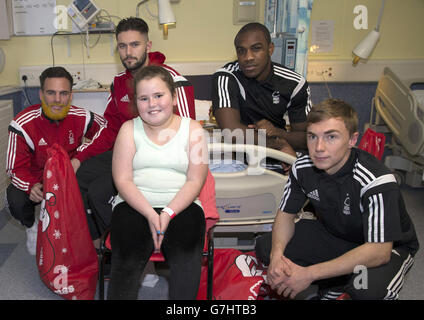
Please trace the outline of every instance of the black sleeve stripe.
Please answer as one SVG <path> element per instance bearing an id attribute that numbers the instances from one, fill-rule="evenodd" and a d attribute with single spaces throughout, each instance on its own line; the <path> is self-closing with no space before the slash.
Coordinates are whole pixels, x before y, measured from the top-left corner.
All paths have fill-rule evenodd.
<path id="1" fill-rule="evenodd" d="M 9 125 L 8 130 L 24 138 L 24 136 L 22 132 L 13 127 Z"/>
<path id="2" fill-rule="evenodd" d="M 180 87 L 185 87 L 192 86 L 191 82 L 187 80 L 183 81 L 179 81 L 175 82 L 174 83 L 177 88 Z"/>
<path id="3" fill-rule="evenodd" d="M 92 126 L 94 121 L 94 113 L 90 111 L 89 114 L 90 112 L 90 120 L 87 126 L 86 132 L 88 132 Z"/>

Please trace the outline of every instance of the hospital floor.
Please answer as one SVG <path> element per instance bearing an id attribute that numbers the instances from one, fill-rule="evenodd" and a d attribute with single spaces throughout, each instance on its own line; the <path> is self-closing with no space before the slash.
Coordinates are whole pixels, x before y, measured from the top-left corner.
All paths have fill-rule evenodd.
<path id="1" fill-rule="evenodd" d="M 40 279 L 36 265 L 35 256 L 31 256 L 27 252 L 25 243 L 26 239 L 25 230 L 4 211 L 0 211 L 0 300 L 61 300 L 63 299 L 51 291 L 44 285 Z M 411 270 L 407 275 L 403 288 L 400 294 L 401 300 L 424 300 L 424 250 L 424 189 L 406 187 L 402 187 L 402 191 L 409 213 L 415 225 L 416 230 L 421 247 L 416 256 L 414 265 Z M 159 279 L 154 287 L 141 286 L 138 298 L 150 300 L 166 300 L 168 292 L 168 284 L 166 278 L 166 272 L 159 270 Z"/>

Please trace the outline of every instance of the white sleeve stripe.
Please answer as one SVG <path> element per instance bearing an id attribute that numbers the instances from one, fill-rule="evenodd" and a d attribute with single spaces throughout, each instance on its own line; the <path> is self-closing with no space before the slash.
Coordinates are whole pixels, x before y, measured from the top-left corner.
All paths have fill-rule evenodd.
<path id="1" fill-rule="evenodd" d="M 283 196 L 280 202 L 279 209 L 284 212 L 287 201 L 291 193 L 291 187 L 290 189 L 291 183 L 291 179 L 289 178 L 286 183 L 285 187 L 284 188 Z"/>
<path id="2" fill-rule="evenodd" d="M 287 110 L 290 107 L 292 100 L 297 94 L 301 89 L 305 83 L 306 80 L 303 77 L 301 80 L 293 91 L 291 97 L 290 96 L 290 101 L 287 105 Z"/>
<path id="3" fill-rule="evenodd" d="M 227 74 L 228 75 L 232 76 L 237 82 L 239 86 L 240 93 L 243 99 L 246 100 L 246 95 L 244 87 L 242 85 L 239 80 L 234 74 L 230 72 L 226 69 L 224 68 L 220 68 L 222 69 L 218 69 L 217 72 L 222 72 Z"/>
<path id="4" fill-rule="evenodd" d="M 370 179 L 366 176 L 364 172 L 358 170 L 358 171 L 355 172 L 354 177 L 362 186 L 363 187 L 370 183 Z"/>
<path id="5" fill-rule="evenodd" d="M 84 137 L 87 131 L 88 127 L 88 126 L 90 122 L 92 117 L 92 113 L 89 112 L 91 111 L 85 110 L 85 121 L 83 133 L 83 135 Z"/>
<path id="6" fill-rule="evenodd" d="M 396 183 L 396 180 L 393 174 L 388 174 L 381 176 L 372 181 L 363 187 L 361 190 L 360 196 L 362 197 L 367 191 L 373 188 L 384 184 L 391 183 Z"/>
<path id="7" fill-rule="evenodd" d="M 98 126 L 104 126 L 107 122 L 104 118 L 95 113 L 93 113 L 94 115 L 94 121 L 100 125 Z"/>
<path id="8" fill-rule="evenodd" d="M 29 189 L 29 182 L 25 182 L 21 180 L 15 176 L 13 176 L 11 180 L 12 184 L 19 189 L 23 190 L 24 191 L 28 191 Z"/>
<path id="9" fill-rule="evenodd" d="M 41 113 L 41 108 L 29 112 L 22 115 L 18 118 L 16 120 L 17 123 L 22 126 L 23 125 L 35 118 L 39 117 L 39 116 Z"/>
<path id="10" fill-rule="evenodd" d="M 16 148 L 17 138 L 17 134 L 13 132 L 10 132 L 9 135 L 8 147 L 7 152 L 6 167 L 7 175 L 10 177 L 12 174 L 12 170 L 14 167 L 16 156 Z"/>
<path id="11" fill-rule="evenodd" d="M 375 213 L 374 208 L 374 203 L 371 198 L 369 204 L 368 228 L 368 242 L 374 242 L 372 241 L 373 229 L 373 222 Z"/>
<path id="12" fill-rule="evenodd" d="M 186 117 L 190 117 L 190 113 L 189 106 L 187 99 L 186 93 L 184 89 L 184 87 L 180 87 L 180 90 L 181 96 L 183 100 L 183 108 L 185 111 Z"/>
<path id="13" fill-rule="evenodd" d="M 405 275 L 413 264 L 414 263 L 414 259 L 412 258 L 410 254 L 408 254 L 408 256 L 404 261 L 401 267 L 398 272 L 393 278 L 392 280 L 387 287 L 387 294 L 385 298 L 384 297 L 385 300 L 390 299 L 394 299 L 398 297 L 398 294 L 402 287 L 404 283 L 405 279 Z M 391 250 L 394 251 L 396 250 Z"/>
<path id="14" fill-rule="evenodd" d="M 301 165 L 308 164 L 313 165 L 313 162 L 311 158 L 307 155 L 308 156 L 302 156 L 302 157 L 297 159 L 296 161 L 296 165 Z"/>
<path id="15" fill-rule="evenodd" d="M 385 242 L 385 224 L 384 215 L 385 211 L 383 197 L 381 193 L 378 195 L 378 199 L 380 206 L 380 240 L 381 242 Z"/>
<path id="16" fill-rule="evenodd" d="M 98 137 L 106 126 L 102 126 L 100 129 L 94 136 L 91 140 L 91 141 L 84 143 L 77 148 L 77 151 L 80 152 L 87 148 L 88 146 L 92 144 L 94 140 Z"/>
<path id="17" fill-rule="evenodd" d="M 369 206 L 368 229 L 368 242 L 385 242 L 384 231 L 384 203 L 382 193 L 376 194 L 369 197 Z"/>
<path id="18" fill-rule="evenodd" d="M 308 155 L 306 155 L 297 159 L 293 165 L 291 169 L 296 179 L 297 179 L 297 170 L 302 168 L 313 167 L 314 165 L 311 159 Z"/>
<path id="19" fill-rule="evenodd" d="M 218 87 L 219 103 L 218 107 L 231 107 L 231 101 L 229 97 L 228 86 L 228 77 L 226 76 L 219 76 L 218 79 Z"/>
<path id="20" fill-rule="evenodd" d="M 286 79 L 291 80 L 297 83 L 299 83 L 300 80 L 301 82 L 301 78 L 293 76 L 294 75 L 289 75 L 279 72 L 281 71 L 274 70 L 274 74 Z"/>
<path id="21" fill-rule="evenodd" d="M 358 162 L 355 165 L 354 173 L 354 177 L 361 185 L 363 187 L 372 182 L 376 177 Z"/>
<path id="22" fill-rule="evenodd" d="M 304 163 L 306 164 L 301 164 L 296 166 L 296 170 L 299 169 L 303 168 L 312 167 L 314 166 L 313 163 Z"/>
<path id="23" fill-rule="evenodd" d="M 226 107 L 226 105 L 224 105 L 223 96 L 223 90 L 224 90 L 222 82 L 222 76 L 219 76 L 218 79 L 218 89 L 219 103 L 218 107 Z"/>
<path id="24" fill-rule="evenodd" d="M 185 117 L 184 113 L 184 110 L 182 108 L 182 103 L 180 94 L 178 94 L 179 90 L 177 88 L 177 106 L 179 115 L 183 117 L 184 115 Z"/>
<path id="25" fill-rule="evenodd" d="M 295 72 L 285 68 L 275 65 L 274 66 L 274 72 L 278 72 L 279 74 L 280 75 L 284 77 L 285 76 L 294 78 L 298 80 L 298 82 L 301 78 L 301 75 Z"/>
<path id="26" fill-rule="evenodd" d="M 176 71 L 165 65 L 161 66 L 168 71 L 171 75 L 173 78 L 179 76 L 180 76 Z"/>
<path id="27" fill-rule="evenodd" d="M 179 82 L 188 82 L 188 80 L 184 77 L 180 75 L 173 75 L 174 84 L 175 83 L 177 84 Z"/>
<path id="28" fill-rule="evenodd" d="M 363 175 L 366 180 L 366 183 L 368 183 L 372 181 L 372 180 L 376 178 L 368 169 L 364 167 L 361 163 L 357 162 L 357 170 L 363 172 Z"/>
<path id="29" fill-rule="evenodd" d="M 188 105 L 184 89 L 180 87 L 180 88 L 177 89 L 177 95 L 178 99 L 177 102 L 180 115 L 184 117 L 189 117 L 189 114 Z"/>

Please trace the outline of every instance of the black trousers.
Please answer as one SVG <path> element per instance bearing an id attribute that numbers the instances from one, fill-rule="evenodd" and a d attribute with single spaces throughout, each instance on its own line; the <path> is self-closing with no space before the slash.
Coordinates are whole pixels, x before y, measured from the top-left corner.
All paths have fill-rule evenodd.
<path id="1" fill-rule="evenodd" d="M 113 212 L 111 228 L 112 261 L 111 278 L 108 290 L 108 299 L 118 299 L 133 300 L 137 299 L 139 287 L 139 281 L 143 271 L 154 249 L 153 240 L 147 219 L 124 202 L 116 206 Z M 200 281 L 202 255 L 205 235 L 205 219 L 203 210 L 197 204 L 193 203 L 173 219 L 172 219 L 167 229 L 162 243 L 161 250 L 170 268 L 169 299 L 175 299 L 192 300 L 196 298 Z M 160 214 L 160 209 L 154 209 Z"/>
<path id="2" fill-rule="evenodd" d="M 112 175 L 112 151 L 108 151 L 82 162 L 82 163 L 76 174 L 77 179 L 86 211 L 90 209 L 92 218 L 95 223 L 95 228 L 91 230 L 93 239 L 99 238 L 104 232 L 106 228 L 110 225 L 112 217 L 112 213 L 111 198 L 118 193 L 114 185 Z"/>
<path id="3" fill-rule="evenodd" d="M 324 291 L 330 292 L 328 297 L 335 297 L 339 294 L 346 292 L 354 299 L 366 300 L 397 299 L 403 284 L 405 275 L 412 266 L 413 260 L 409 252 L 401 248 L 394 248 L 392 251 L 390 262 L 381 266 L 373 268 L 366 268 L 362 266 L 358 266 L 354 273 L 350 275 L 324 280 L 317 282 Z M 313 220 L 301 219 L 295 225 L 295 231 L 294 235 L 286 247 L 284 255 L 295 263 L 304 267 L 334 259 L 360 245 L 336 237 L 330 234 L 319 221 Z M 269 266 L 272 243 L 271 232 L 257 239 L 255 250 L 258 258 L 264 263 Z"/>
<path id="4" fill-rule="evenodd" d="M 14 185 L 10 184 L 7 189 L 7 200 L 11 214 L 15 219 L 21 222 L 21 224 L 28 228 L 34 224 L 35 218 L 35 208 L 39 203 L 34 202 L 30 200 L 29 195 L 25 192 L 15 187 Z M 92 215 L 86 212 L 87 222 L 92 239 L 98 238 L 97 233 L 97 227 Z"/>
<path id="5" fill-rule="evenodd" d="M 35 206 L 39 204 L 39 203 L 31 201 L 27 193 L 17 188 L 10 183 L 6 191 L 7 200 L 9 208 L 11 214 L 16 220 L 20 221 L 22 225 L 28 228 L 32 227 L 34 223 L 35 219 Z"/>
<path id="6" fill-rule="evenodd" d="M 17 188 L 11 183 L 7 188 L 6 194 L 7 198 L 7 203 L 9 204 L 9 208 L 11 215 L 23 225 L 28 228 L 32 227 L 34 223 L 35 219 L 35 206 L 41 203 L 29 200 L 29 195 L 24 191 Z M 97 236 L 97 229 L 95 221 L 93 219 L 92 215 L 86 212 L 87 222 L 88 226 L 92 239 L 96 239 L 95 236 Z"/>

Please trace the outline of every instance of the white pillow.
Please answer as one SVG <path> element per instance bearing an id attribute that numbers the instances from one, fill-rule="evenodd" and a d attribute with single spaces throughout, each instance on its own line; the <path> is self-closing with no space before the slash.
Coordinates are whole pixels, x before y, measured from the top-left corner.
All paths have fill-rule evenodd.
<path id="1" fill-rule="evenodd" d="M 210 100 L 199 100 L 195 99 L 195 106 L 196 120 L 200 121 L 201 120 L 209 120 L 209 111 L 212 104 Z"/>
<path id="2" fill-rule="evenodd" d="M 413 93 L 416 97 L 420 106 L 422 106 L 424 109 L 424 90 L 414 90 L 412 91 Z"/>

